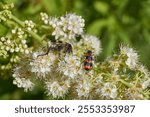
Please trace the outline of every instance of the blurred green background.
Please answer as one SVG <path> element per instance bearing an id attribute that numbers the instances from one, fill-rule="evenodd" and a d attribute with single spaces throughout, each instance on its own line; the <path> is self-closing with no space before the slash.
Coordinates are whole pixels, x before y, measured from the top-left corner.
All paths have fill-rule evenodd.
<path id="1" fill-rule="evenodd" d="M 149 61 L 150 55 L 150 0 L 3 0 L 8 2 L 12 2 L 15 4 L 15 8 L 13 12 L 18 18 L 22 20 L 29 19 L 36 21 L 39 17 L 39 12 L 45 12 L 52 16 L 60 16 L 70 12 L 75 13 L 82 16 L 85 20 L 85 32 L 96 36 L 100 38 L 102 45 L 103 51 L 98 58 L 101 61 L 115 52 L 119 50 L 119 45 L 123 43 L 127 44 L 134 48 L 138 51 L 140 61 L 150 69 L 150 59 Z M 0 71 L 0 99 L 48 99 L 44 93 L 43 89 L 39 85 L 34 91 L 26 93 L 23 92 L 23 89 L 19 89 L 12 84 L 12 79 L 8 73 L 9 72 Z M 0 24 L 0 36 L 4 36 L 10 29 L 6 26 L 4 24 Z"/>

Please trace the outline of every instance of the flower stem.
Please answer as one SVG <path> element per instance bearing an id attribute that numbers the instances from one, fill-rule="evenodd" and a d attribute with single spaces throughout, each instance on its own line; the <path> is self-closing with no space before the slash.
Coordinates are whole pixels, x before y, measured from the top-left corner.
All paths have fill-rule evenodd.
<path id="1" fill-rule="evenodd" d="M 44 42 L 43 41 L 41 37 L 32 31 L 27 31 L 30 35 L 40 43 Z M 23 22 L 13 15 L 11 13 L 11 19 L 17 23 L 21 26 L 24 27 L 24 26 Z"/>
<path id="2" fill-rule="evenodd" d="M 121 79 L 119 79 L 120 82 L 127 86 L 131 88 L 132 86 L 133 88 L 133 85 Z"/>

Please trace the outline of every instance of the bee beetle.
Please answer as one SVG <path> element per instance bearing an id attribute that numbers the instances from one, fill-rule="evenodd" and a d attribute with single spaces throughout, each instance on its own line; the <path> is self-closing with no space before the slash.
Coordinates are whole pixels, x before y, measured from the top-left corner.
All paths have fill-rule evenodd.
<path id="1" fill-rule="evenodd" d="M 57 41 L 59 42 L 52 42 L 54 43 L 50 46 L 48 47 L 47 45 L 47 49 L 46 53 L 44 53 L 37 56 L 42 56 L 47 55 L 50 51 L 54 51 L 58 52 L 58 53 L 60 57 L 60 53 L 63 52 L 66 56 L 66 53 L 73 53 L 72 45 L 71 44 L 66 42 L 64 43 L 61 41 Z"/>
<path id="2" fill-rule="evenodd" d="M 84 69 L 88 71 L 92 69 L 91 68 L 93 67 L 93 58 L 92 51 L 90 50 L 88 50 L 85 56 L 84 65 Z"/>

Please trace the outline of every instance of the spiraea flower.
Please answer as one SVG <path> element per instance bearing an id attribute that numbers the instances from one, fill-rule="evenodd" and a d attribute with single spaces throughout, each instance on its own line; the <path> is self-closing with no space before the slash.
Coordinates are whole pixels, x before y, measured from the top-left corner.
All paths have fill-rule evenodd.
<path id="1" fill-rule="evenodd" d="M 85 24 L 84 23 L 84 19 L 80 16 L 78 16 L 74 14 L 66 14 L 66 15 L 62 17 L 59 19 L 55 18 L 51 18 L 50 22 L 49 20 L 50 23 L 49 23 L 54 29 L 53 33 L 51 34 L 53 35 L 57 38 L 62 37 L 68 39 L 66 38 L 70 39 L 74 39 L 76 36 L 77 35 L 81 35 L 83 33 L 83 29 Z"/>
<path id="2" fill-rule="evenodd" d="M 52 96 L 51 95 L 55 98 L 60 97 L 64 97 L 66 93 L 67 95 L 68 91 L 68 90 L 70 86 L 70 81 L 69 80 L 65 80 L 62 82 L 55 81 L 51 82 L 46 82 L 45 85 L 46 83 L 45 89 L 46 87 L 46 92 L 48 96 Z"/>
<path id="3" fill-rule="evenodd" d="M 90 79 L 87 78 L 89 78 L 86 74 L 85 76 L 81 76 L 85 79 L 80 79 L 79 78 L 78 83 L 76 87 L 77 96 L 81 99 L 84 98 L 89 98 L 90 96 L 90 92 L 91 92 L 93 87 L 92 83 Z"/>
<path id="4" fill-rule="evenodd" d="M 14 71 L 12 76 L 14 77 L 13 84 L 18 86 L 20 88 L 24 88 L 24 90 L 25 92 L 33 90 L 34 84 L 29 78 L 31 77 L 31 74 L 28 68 L 29 68 L 28 64 L 25 63 L 27 62 L 23 62 L 19 65 L 21 66 L 15 66 L 17 67 L 12 70 Z"/>
<path id="5" fill-rule="evenodd" d="M 136 67 L 138 62 L 138 55 L 136 51 L 131 48 L 125 46 L 121 46 L 121 49 L 120 47 L 121 54 L 123 54 L 127 56 L 127 60 L 125 62 L 127 66 L 131 69 L 137 68 Z"/>
<path id="6" fill-rule="evenodd" d="M 34 84 L 35 83 L 31 82 L 31 80 L 23 78 L 15 77 L 14 81 L 13 79 L 13 84 L 18 86 L 18 88 L 24 88 L 24 90 L 25 92 L 30 91 L 32 91 L 34 86 Z"/>
<path id="7" fill-rule="evenodd" d="M 78 44 L 80 44 L 77 46 L 82 46 L 80 47 L 84 46 L 84 49 L 87 50 L 92 50 L 94 54 L 95 55 L 99 55 L 102 49 L 101 47 L 101 43 L 99 39 L 96 37 L 92 35 L 83 35 L 82 38 Z"/>
<path id="8" fill-rule="evenodd" d="M 33 55 L 33 59 L 30 63 L 31 68 L 31 72 L 35 73 L 38 78 L 42 78 L 47 76 L 45 75 L 48 75 L 50 73 L 53 66 L 53 64 L 55 60 L 56 56 L 52 53 L 50 53 L 47 55 L 38 56 L 42 53 L 34 53 Z"/>
<path id="9" fill-rule="evenodd" d="M 65 33 L 66 32 L 70 32 L 68 34 L 68 38 L 71 39 L 71 38 L 75 38 L 76 35 L 81 35 L 83 32 L 83 28 L 85 24 L 84 23 L 84 19 L 80 16 L 78 16 L 74 14 L 66 14 L 66 16 L 65 17 L 61 17 L 61 21 L 63 25 L 63 27 L 62 27 Z"/>
<path id="10" fill-rule="evenodd" d="M 17 23 L 8 35 L 10 37 L 0 37 L 0 58 L 5 59 L 11 61 L 6 65 L 0 64 L 0 69 L 10 68 L 12 62 L 12 66 L 18 62 L 17 66 L 13 70 L 13 84 L 20 88 L 23 88 L 25 92 L 33 90 L 34 84 L 35 81 L 45 88 L 45 93 L 50 97 L 56 99 L 67 99 L 69 96 L 69 99 L 150 99 L 150 93 L 149 89 L 150 85 L 150 74 L 148 70 L 142 65 L 138 61 L 138 56 L 137 52 L 133 49 L 127 46 L 120 46 L 120 52 L 114 54 L 108 58 L 101 62 L 96 61 L 95 59 L 102 51 L 100 39 L 95 36 L 87 34 L 84 31 L 85 22 L 83 18 L 75 14 L 69 13 L 63 16 L 59 17 L 52 17 L 45 13 L 41 13 L 41 20 L 44 24 L 43 26 L 39 21 L 37 26 L 32 20 L 26 20 L 23 22 L 16 18 L 6 6 L 5 10 L 0 13 L 0 21 L 4 21 L 11 20 L 12 24 Z M 33 42 L 37 42 L 43 46 L 42 44 L 48 43 L 48 47 L 46 51 L 40 51 L 30 40 L 27 40 L 28 37 L 33 37 Z M 32 43 L 34 50 L 38 52 L 32 52 L 32 56 L 28 43 L 32 48 Z M 49 42 L 46 42 L 46 39 L 49 39 Z M 43 53 L 48 52 L 47 55 Z M 24 58 L 28 55 L 27 59 Z M 43 27 L 39 27 L 40 24 Z M 38 31 L 40 35 L 37 34 Z"/>
<path id="11" fill-rule="evenodd" d="M 81 66 L 80 59 L 78 57 L 71 55 L 67 55 L 69 56 L 65 56 L 64 59 L 65 60 L 61 60 L 59 61 L 57 70 L 62 73 L 66 76 L 72 79 L 76 78 L 77 75 L 80 74 L 81 70 Z"/>
<path id="12" fill-rule="evenodd" d="M 115 99 L 117 96 L 117 87 L 114 85 L 108 82 L 109 83 L 105 83 L 103 87 L 101 89 L 100 95 L 102 95 L 102 96 L 107 98 L 108 100 L 110 98 Z"/>

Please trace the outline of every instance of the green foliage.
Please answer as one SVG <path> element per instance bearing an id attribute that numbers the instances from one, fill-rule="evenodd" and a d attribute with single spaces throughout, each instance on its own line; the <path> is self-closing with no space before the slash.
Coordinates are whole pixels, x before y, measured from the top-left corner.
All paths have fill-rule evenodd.
<path id="1" fill-rule="evenodd" d="M 69 12 L 74 12 L 80 15 L 84 18 L 86 22 L 86 26 L 85 28 L 88 33 L 95 35 L 101 38 L 102 43 L 103 47 L 103 51 L 101 55 L 97 58 L 101 61 L 113 53 L 120 43 L 124 43 L 129 45 L 134 48 L 136 48 L 139 52 L 141 62 L 147 65 L 150 70 L 150 60 L 149 62 L 150 54 L 149 50 L 150 48 L 150 1 L 148 0 L 1 0 L 0 2 L 11 3 L 12 1 L 15 5 L 13 12 L 15 16 L 22 20 L 31 19 L 35 20 L 39 20 L 37 16 L 42 12 L 46 12 L 50 15 L 55 16 L 59 16 Z M 23 96 L 22 91 L 18 90 L 14 87 L 12 83 L 9 83 L 2 80 L 10 77 L 10 74 L 6 74 L 12 71 L 5 72 L 2 70 L 0 70 L 0 82 L 2 82 L 6 85 L 0 85 L 0 99 L 26 99 Z M 0 22 L 0 37 L 7 35 L 10 36 L 10 29 L 9 27 L 15 25 L 11 22 L 3 23 L 5 22 Z M 0 57 L 0 65 L 8 65 L 8 60 L 4 60 L 4 59 Z M 29 94 L 34 98 L 39 95 L 39 91 L 34 94 Z M 20 95 L 20 97 L 10 98 L 13 95 Z M 6 91 L 5 87 L 11 88 L 10 92 Z M 35 43 L 29 41 L 28 45 L 31 46 Z M 42 99 L 45 97 L 40 97 L 37 99 Z"/>

